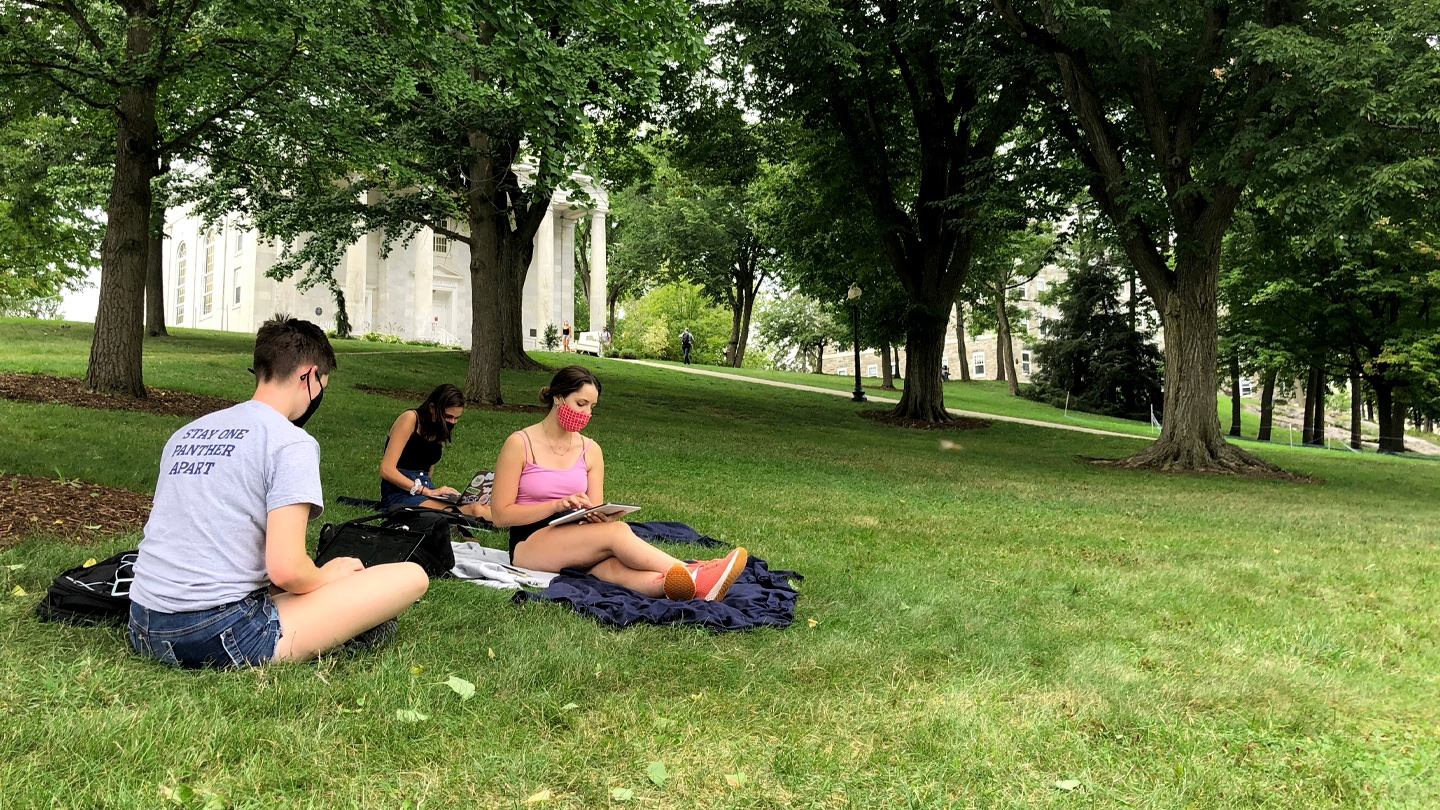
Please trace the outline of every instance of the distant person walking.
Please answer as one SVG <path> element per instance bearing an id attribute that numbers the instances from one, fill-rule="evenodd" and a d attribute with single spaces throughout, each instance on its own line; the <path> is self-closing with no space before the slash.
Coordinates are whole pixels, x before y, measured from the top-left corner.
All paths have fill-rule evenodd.
<path id="1" fill-rule="evenodd" d="M 609 354 L 611 345 L 611 335 L 608 328 L 602 326 L 602 328 L 599 334 L 599 339 L 602 350 L 602 354 Z"/>
<path id="2" fill-rule="evenodd" d="M 691 349 L 694 341 L 693 336 L 687 326 L 681 333 L 680 338 L 682 353 L 682 359 L 685 364 L 691 364 Z"/>

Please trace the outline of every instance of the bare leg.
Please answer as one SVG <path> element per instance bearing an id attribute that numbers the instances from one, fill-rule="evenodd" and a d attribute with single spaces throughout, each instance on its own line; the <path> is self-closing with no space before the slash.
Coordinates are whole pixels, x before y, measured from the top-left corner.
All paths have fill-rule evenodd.
<path id="1" fill-rule="evenodd" d="M 558 571 L 563 567 L 593 568 L 592 572 L 599 578 L 655 595 L 662 592 L 655 588 L 663 574 L 680 561 L 637 537 L 625 522 L 616 521 L 607 523 L 570 525 L 540 529 L 516 547 L 513 563 L 518 566 L 543 571 Z"/>
<path id="2" fill-rule="evenodd" d="M 665 595 L 664 582 L 664 574 L 650 571 L 642 571 L 629 568 L 622 563 L 614 556 L 596 564 L 589 572 L 601 580 L 621 585 L 651 597 L 661 597 Z"/>
<path id="3" fill-rule="evenodd" d="M 305 594 L 281 593 L 272 597 L 280 615 L 282 635 L 276 650 L 275 660 L 297 661 L 307 660 L 397 616 L 420 598 L 428 588 L 428 577 L 419 565 L 409 562 L 373 566 Z"/>

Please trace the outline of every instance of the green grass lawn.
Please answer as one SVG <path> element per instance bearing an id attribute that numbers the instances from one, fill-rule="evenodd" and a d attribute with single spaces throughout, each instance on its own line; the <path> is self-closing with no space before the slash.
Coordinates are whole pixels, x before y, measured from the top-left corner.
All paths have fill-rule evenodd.
<path id="1" fill-rule="evenodd" d="M 1120 456 L 1141 446 L 1137 441 L 1001 423 L 955 436 L 964 450 L 940 451 L 936 437 L 859 419 L 846 399 L 588 359 L 606 386 L 587 433 L 606 446 L 609 496 L 644 504 L 644 518 L 681 520 L 804 575 L 796 624 L 787 630 L 718 635 L 670 626 L 613 631 L 551 605 L 512 606 L 507 594 L 443 580 L 402 620 L 396 643 L 373 655 L 241 672 L 175 672 L 128 655 L 121 630 L 41 625 L 30 611 L 56 571 L 137 543 L 137 534 L 79 548 L 58 537 L 35 537 L 0 553 L 0 807 L 168 807 L 158 790 L 187 788 L 223 807 L 1102 808 L 1432 808 L 1440 805 L 1440 466 L 1396 458 L 1249 446 L 1285 468 L 1326 479 L 1322 485 L 1144 473 L 1086 466 L 1076 456 Z M 146 490 L 153 486 L 159 449 L 183 419 L 0 401 L 0 470 L 71 477 Z M 354 383 L 417 390 L 464 378 L 464 356 L 346 341 L 323 408 L 308 426 L 322 445 L 325 494 L 374 495 L 384 432 L 406 402 L 354 390 Z M 249 396 L 249 337 L 183 330 L 147 345 L 146 383 L 236 398 Z M 87 359 L 89 327 L 0 320 L 0 369 L 80 375 Z M 484 465 L 527 414 L 466 412 L 436 478 L 455 485 Z M 532 402 L 546 374 L 506 373 L 506 399 Z M 477 685 L 467 702 L 441 684 L 453 674 Z M 671 774 L 661 786 L 646 777 L 655 760 Z M 331 504 L 327 521 L 360 514 Z M 400 709 L 425 715 L 420 723 L 398 720 Z"/>
<path id="2" fill-rule="evenodd" d="M 1157 433 L 1147 423 L 1093 414 L 1065 410 L 1009 394 L 1006 383 L 993 380 L 979 380 L 967 381 L 952 380 L 944 383 L 945 404 L 950 408 L 1133 434 L 1140 436 L 1152 436 Z M 854 389 L 854 376 L 826 375 L 786 371 L 705 366 L 696 364 L 692 368 L 773 381 L 791 383 L 848 392 Z M 902 391 L 879 391 L 880 378 L 861 378 L 867 398 L 898 400 Z M 684 363 L 646 360 L 671 366 L 684 367 Z M 903 388 L 903 378 L 896 377 L 896 389 Z"/>

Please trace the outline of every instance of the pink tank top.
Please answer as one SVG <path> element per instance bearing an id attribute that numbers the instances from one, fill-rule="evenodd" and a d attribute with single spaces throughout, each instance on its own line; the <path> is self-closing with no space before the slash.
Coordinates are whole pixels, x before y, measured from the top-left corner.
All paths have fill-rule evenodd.
<path id="1" fill-rule="evenodd" d="M 542 503 L 560 499 L 579 493 L 585 492 L 588 488 L 588 468 L 584 457 L 590 441 L 586 438 L 580 456 L 569 469 L 559 469 L 544 467 L 532 462 L 533 452 L 528 435 L 523 431 L 516 431 L 521 435 L 527 449 L 527 457 L 519 479 L 515 504 L 520 505 Z"/>

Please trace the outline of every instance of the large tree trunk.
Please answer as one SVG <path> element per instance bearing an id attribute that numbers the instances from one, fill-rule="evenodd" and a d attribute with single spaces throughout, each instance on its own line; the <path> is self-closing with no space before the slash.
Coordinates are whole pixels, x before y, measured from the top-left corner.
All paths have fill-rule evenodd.
<path id="1" fill-rule="evenodd" d="M 1351 394 L 1350 447 L 1355 450 L 1362 450 L 1361 389 L 1361 382 L 1358 370 L 1351 368 L 1349 376 Z"/>
<path id="2" fill-rule="evenodd" d="M 1262 396 L 1259 431 L 1256 438 L 1260 441 L 1270 441 L 1271 437 L 1273 421 L 1274 394 L 1277 376 L 1277 372 L 1274 368 L 1266 370 L 1262 391 Z"/>
<path id="3" fill-rule="evenodd" d="M 970 362 L 966 345 L 963 304 L 959 300 L 954 305 L 956 317 L 957 354 L 960 365 L 961 381 L 971 381 Z"/>
<path id="4" fill-rule="evenodd" d="M 1240 368 L 1238 351 L 1232 349 L 1229 361 L 1229 365 L 1231 388 L 1231 424 L 1228 435 L 1235 437 L 1241 436 L 1242 428 L 1242 408 L 1240 388 Z"/>
<path id="5" fill-rule="evenodd" d="M 472 241 L 470 255 L 471 301 L 471 348 L 465 383 L 466 401 L 492 405 L 503 404 L 500 377 L 505 325 L 501 311 L 505 277 L 509 269 L 503 263 L 504 235 L 509 229 L 509 217 L 495 205 L 496 190 L 489 160 L 484 156 L 475 158 L 471 166 L 469 196 L 469 223 Z M 471 145 L 482 155 L 488 151 L 489 138 L 485 133 L 472 132 L 469 138 Z"/>
<path id="6" fill-rule="evenodd" d="M 163 257 L 164 259 L 164 235 L 166 208 L 162 202 L 152 200 L 152 210 L 150 226 L 150 245 L 145 293 L 146 307 L 146 330 L 150 337 L 169 336 L 165 323 Z M 167 176 L 170 170 L 170 162 L 167 158 L 157 162 L 157 177 Z"/>
<path id="7" fill-rule="evenodd" d="M 1387 381 L 1372 379 L 1371 386 L 1375 394 L 1379 433 L 1379 451 L 1384 452 L 1405 452 L 1404 416 L 1405 412 L 1404 404 L 1395 396 L 1395 386 Z"/>
<path id="8" fill-rule="evenodd" d="M 741 325 L 743 317 L 743 293 L 739 293 L 732 300 L 731 311 L 732 319 L 731 330 L 724 354 L 724 364 L 729 367 L 739 367 L 738 359 L 740 355 L 740 348 L 739 350 Z"/>
<path id="9" fill-rule="evenodd" d="M 1314 367 L 1312 366 L 1308 369 L 1303 391 L 1302 445 L 1312 445 L 1315 431 L 1314 420 L 1314 406 L 1315 380 L 1316 376 Z"/>
<path id="10" fill-rule="evenodd" d="M 1163 423 L 1160 435 L 1149 447 L 1132 456 L 1111 462 L 1117 466 L 1175 471 L 1199 471 L 1241 474 L 1261 472 L 1280 475 L 1283 470 L 1224 441 L 1217 412 L 1217 348 L 1218 240 L 1217 247 L 1207 257 L 1183 253 L 1179 255 L 1175 274 L 1178 284 L 1163 294 L 1151 294 L 1160 307 L 1165 338 L 1164 401 Z"/>
<path id="11" fill-rule="evenodd" d="M 169 335 L 165 324 L 163 268 L 163 257 L 164 243 L 163 234 L 153 230 L 149 242 L 149 250 L 145 291 L 146 313 L 146 330 L 149 336 L 153 337 Z"/>
<path id="12" fill-rule="evenodd" d="M 925 317 L 913 313 L 907 332 L 906 352 L 907 356 L 902 397 L 892 413 L 896 416 L 933 422 L 949 421 L 951 417 L 944 408 L 941 372 L 945 328 L 948 323 L 949 306 L 944 306 L 945 317 Z"/>
<path id="13" fill-rule="evenodd" d="M 894 390 L 893 365 L 891 344 L 887 341 L 882 344 L 881 351 L 882 373 L 882 383 L 881 388 L 884 390 Z"/>
<path id="14" fill-rule="evenodd" d="M 813 373 L 818 374 L 823 374 L 823 357 L 824 341 L 820 341 L 817 345 L 817 349 L 816 364 Z"/>
<path id="15" fill-rule="evenodd" d="M 524 348 L 523 311 L 523 289 L 533 251 L 533 237 L 527 241 L 519 231 L 509 231 L 507 218 L 505 232 L 499 234 L 500 259 L 499 263 L 503 269 L 499 280 L 500 294 L 498 298 L 501 345 L 500 365 L 506 369 L 543 371 L 549 368 L 530 357 Z"/>
<path id="16" fill-rule="evenodd" d="M 738 368 L 742 366 L 748 344 L 748 338 L 757 291 L 747 292 L 742 314 L 737 355 L 734 367 Z"/>
<path id="17" fill-rule="evenodd" d="M 107 205 L 107 225 L 101 248 L 101 283 L 92 344 L 84 383 L 87 390 L 129 397 L 145 397 L 142 364 L 145 289 L 150 251 L 149 229 L 152 201 L 151 182 L 157 171 L 155 150 L 158 134 L 156 118 L 156 86 L 127 87 L 121 95 L 116 134 L 115 166 L 111 193 Z M 150 49 L 153 31 L 148 21 L 133 18 L 127 31 L 126 60 L 131 63 L 144 59 Z"/>
<path id="18" fill-rule="evenodd" d="M 1006 352 L 1005 347 L 1008 342 L 1008 324 L 1005 318 L 1005 310 L 1003 294 L 996 294 L 996 316 L 997 320 L 996 335 L 996 380 L 1001 381 L 1008 381 L 1007 368 L 1005 357 Z"/>
<path id="19" fill-rule="evenodd" d="M 1308 443 L 1315 446 L 1324 446 L 1326 441 L 1326 432 L 1327 426 L 1325 401 L 1328 391 L 1325 366 L 1321 364 L 1315 367 L 1312 372 L 1312 381 L 1310 389 L 1310 406 L 1312 410 L 1311 423 L 1312 429 Z"/>
<path id="20" fill-rule="evenodd" d="M 1016 397 L 1019 393 L 1018 377 L 1014 357 L 1012 332 L 1005 305 L 1004 289 L 1002 285 L 998 315 L 1000 327 L 997 332 L 998 344 L 1002 353 L 996 358 L 1005 377 L 1009 394 Z M 1003 338 L 999 333 L 1003 331 Z"/>

